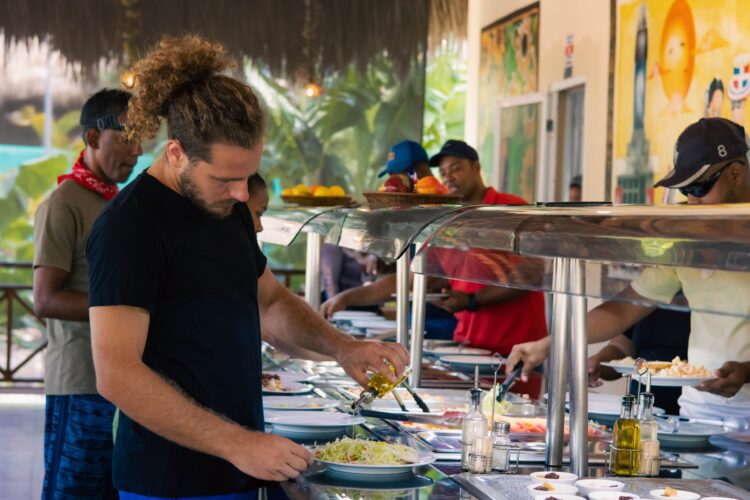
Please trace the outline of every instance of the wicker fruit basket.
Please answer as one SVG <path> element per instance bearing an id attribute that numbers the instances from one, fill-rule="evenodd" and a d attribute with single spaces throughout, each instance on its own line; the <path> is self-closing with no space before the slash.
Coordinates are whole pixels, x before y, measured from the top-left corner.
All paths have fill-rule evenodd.
<path id="1" fill-rule="evenodd" d="M 350 196 L 292 196 L 282 195 L 281 197 L 282 201 L 286 204 L 310 207 L 333 206 L 345 206 L 351 204 L 352 200 Z"/>
<path id="2" fill-rule="evenodd" d="M 364 192 L 363 194 L 367 200 L 368 204 L 371 208 L 393 207 L 404 206 L 430 205 L 459 204 L 459 197 L 450 195 L 433 195 L 413 193 L 368 192 Z"/>

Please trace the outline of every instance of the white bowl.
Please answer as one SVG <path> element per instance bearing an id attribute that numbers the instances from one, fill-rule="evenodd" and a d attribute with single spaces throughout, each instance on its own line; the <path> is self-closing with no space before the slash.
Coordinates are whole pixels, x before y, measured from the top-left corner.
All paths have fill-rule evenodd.
<path id="1" fill-rule="evenodd" d="M 683 490 L 676 490 L 678 495 L 674 496 L 668 496 L 670 497 L 664 495 L 664 489 L 656 489 L 650 491 L 650 495 L 656 499 L 677 500 L 697 500 L 701 498 L 699 494 Z"/>
<path id="2" fill-rule="evenodd" d="M 621 482 L 607 479 L 583 479 L 575 482 L 575 484 L 583 495 L 588 495 L 593 492 L 599 491 L 612 492 L 622 491 L 625 485 Z"/>
<path id="3" fill-rule="evenodd" d="M 578 489 L 576 486 L 564 483 L 547 483 L 554 489 L 548 490 L 542 490 L 536 489 L 543 485 L 543 483 L 534 483 L 526 487 L 532 495 L 546 493 L 553 494 L 551 493 L 560 494 L 573 495 L 577 493 Z"/>
<path id="4" fill-rule="evenodd" d="M 641 498 L 639 496 L 633 493 L 628 493 L 620 491 L 593 491 L 588 496 L 590 500 L 618 500 L 622 498 L 626 498 L 629 500 L 638 500 Z"/>
<path id="5" fill-rule="evenodd" d="M 578 478 L 578 476 L 574 474 L 566 472 L 550 471 L 539 471 L 528 474 L 535 483 L 542 483 L 546 482 L 551 483 L 562 483 L 571 484 L 575 483 Z M 560 477 L 556 479 L 549 478 L 545 478 L 544 476 L 552 473 L 556 474 Z"/>
<path id="6" fill-rule="evenodd" d="M 551 498 L 555 500 L 587 500 L 583 497 L 575 495 L 559 494 L 550 492 L 547 494 L 534 496 L 534 500 L 547 500 Z"/>
<path id="7" fill-rule="evenodd" d="M 739 500 L 739 499 L 732 497 L 704 497 L 700 500 Z"/>

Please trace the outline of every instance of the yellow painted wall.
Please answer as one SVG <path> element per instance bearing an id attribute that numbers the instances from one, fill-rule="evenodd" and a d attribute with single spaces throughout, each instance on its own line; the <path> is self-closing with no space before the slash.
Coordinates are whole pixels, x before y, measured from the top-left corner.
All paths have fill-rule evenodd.
<path id="1" fill-rule="evenodd" d="M 583 76 L 586 80 L 583 169 L 584 181 L 584 199 L 600 200 L 605 198 L 605 177 L 607 126 L 607 102 L 610 24 L 609 0 L 540 0 L 539 66 L 539 91 L 548 92 L 551 84 L 563 80 L 565 39 L 570 33 L 574 37 L 573 77 Z M 478 102 L 478 92 L 480 37 L 482 28 L 532 3 L 520 0 L 469 0 L 469 58 L 468 62 L 469 80 L 466 116 L 466 140 L 471 144 L 477 144 L 477 119 L 479 106 L 486 106 L 495 104 Z"/>

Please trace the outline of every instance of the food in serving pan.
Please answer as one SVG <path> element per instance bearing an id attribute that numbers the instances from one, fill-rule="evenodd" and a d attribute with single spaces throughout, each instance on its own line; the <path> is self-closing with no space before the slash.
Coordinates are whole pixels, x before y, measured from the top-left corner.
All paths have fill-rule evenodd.
<path id="1" fill-rule="evenodd" d="M 344 437 L 316 449 L 315 457 L 321 460 L 338 463 L 349 464 L 384 465 L 396 465 L 416 463 L 418 459 L 418 454 L 416 450 L 404 445 Z"/>
<path id="2" fill-rule="evenodd" d="M 714 377 L 712 373 L 702 365 L 691 365 L 687 360 L 683 360 L 678 356 L 671 361 L 648 361 L 647 364 L 650 373 L 655 377 L 671 377 L 709 378 Z M 612 361 L 613 364 L 625 366 L 632 366 L 635 360 L 631 357 L 627 357 L 622 359 Z"/>

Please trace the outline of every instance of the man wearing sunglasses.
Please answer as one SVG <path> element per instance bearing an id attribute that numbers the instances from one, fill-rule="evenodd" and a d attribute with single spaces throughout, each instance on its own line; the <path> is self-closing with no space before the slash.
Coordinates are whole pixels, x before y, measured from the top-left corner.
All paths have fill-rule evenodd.
<path id="1" fill-rule="evenodd" d="M 657 308 L 633 303 L 638 300 L 667 303 L 681 288 L 692 309 L 690 335 L 688 343 L 688 362 L 714 370 L 715 377 L 696 387 L 685 387 L 679 400 L 682 415 L 699 418 L 748 417 L 750 413 L 750 319 L 750 281 L 745 273 L 661 266 L 647 268 L 620 294 L 620 298 L 630 302 L 608 301 L 590 311 L 587 318 L 587 331 L 589 343 L 603 342 L 614 338 L 651 313 Z M 722 118 L 705 118 L 687 127 L 676 141 L 674 157 L 675 168 L 655 185 L 680 190 L 688 199 L 688 204 L 750 203 L 749 141 L 742 126 Z M 549 353 L 550 341 L 549 336 L 539 341 L 515 345 L 505 366 L 512 367 L 519 361 L 524 361 L 523 380 L 534 366 L 541 364 Z M 700 309 L 732 311 L 744 316 L 733 316 L 702 313 Z"/>

